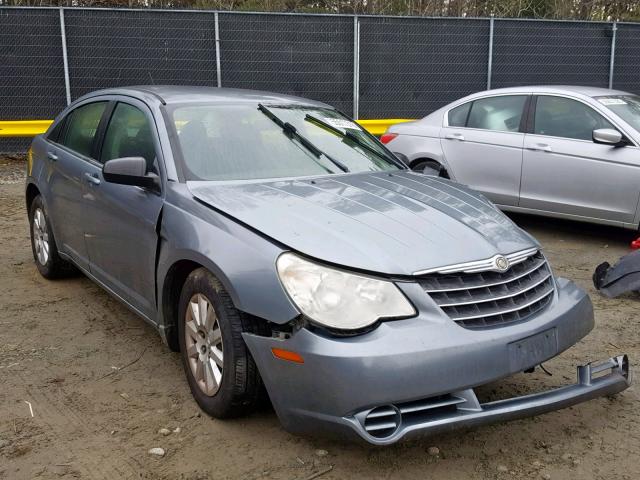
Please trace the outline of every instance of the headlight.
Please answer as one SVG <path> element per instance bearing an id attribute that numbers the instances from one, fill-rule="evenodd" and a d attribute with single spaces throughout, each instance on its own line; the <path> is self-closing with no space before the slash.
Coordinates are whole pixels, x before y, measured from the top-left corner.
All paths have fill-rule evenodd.
<path id="1" fill-rule="evenodd" d="M 277 259 L 277 271 L 284 288 L 301 312 L 314 321 L 327 327 L 344 330 L 357 330 L 371 325 L 381 318 L 392 318 L 412 316 L 416 313 L 414 308 L 400 291 L 393 283 L 322 266 L 306 260 L 292 253 L 284 253 Z"/>

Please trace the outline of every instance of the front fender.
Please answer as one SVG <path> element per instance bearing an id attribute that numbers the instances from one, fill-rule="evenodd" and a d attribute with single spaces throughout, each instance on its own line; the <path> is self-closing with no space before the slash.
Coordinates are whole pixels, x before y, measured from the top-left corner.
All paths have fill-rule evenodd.
<path id="1" fill-rule="evenodd" d="M 179 195 L 168 194 L 168 202 L 164 207 L 160 234 L 161 240 L 157 272 L 159 294 L 164 291 L 164 283 L 171 266 L 182 260 L 188 260 L 199 264 L 208 269 L 225 286 L 237 309 L 278 324 L 285 324 L 300 314 L 289 299 L 278 278 L 275 266 L 276 259 L 285 250 L 257 233 L 214 210 L 185 195 L 190 195 L 182 183 L 172 187 L 181 190 Z M 163 316 L 161 311 L 158 320 L 163 324 Z"/>

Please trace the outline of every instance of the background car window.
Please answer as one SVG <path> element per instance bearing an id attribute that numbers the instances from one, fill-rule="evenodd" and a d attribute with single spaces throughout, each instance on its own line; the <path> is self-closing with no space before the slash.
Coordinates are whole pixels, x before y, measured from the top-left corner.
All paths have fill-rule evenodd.
<path id="1" fill-rule="evenodd" d="M 524 107 L 527 97 L 526 95 L 520 95 L 516 96 L 503 96 L 481 99 L 473 102 L 466 127 L 498 131 L 503 131 L 518 132 Z"/>
<path id="2" fill-rule="evenodd" d="M 534 126 L 534 134 L 585 140 L 592 140 L 592 133 L 595 128 L 616 128 L 602 116 L 590 107 L 578 101 L 568 98 L 553 96 L 541 96 L 537 98 Z"/>
<path id="3" fill-rule="evenodd" d="M 81 106 L 72 111 L 66 121 L 66 126 L 64 138 L 60 143 L 72 150 L 87 157 L 92 157 L 92 147 L 94 138 L 102 115 L 108 102 L 97 102 Z"/>
<path id="4" fill-rule="evenodd" d="M 465 127 L 469 110 L 471 106 L 472 102 L 468 102 L 468 103 L 461 105 L 450 110 L 448 114 L 448 125 L 452 127 Z"/>
<path id="5" fill-rule="evenodd" d="M 103 163 L 111 159 L 127 157 L 144 157 L 147 163 L 147 172 L 157 173 L 154 139 L 148 118 L 140 109 L 125 103 L 118 103 L 112 115 L 106 132 L 102 150 L 101 160 Z"/>

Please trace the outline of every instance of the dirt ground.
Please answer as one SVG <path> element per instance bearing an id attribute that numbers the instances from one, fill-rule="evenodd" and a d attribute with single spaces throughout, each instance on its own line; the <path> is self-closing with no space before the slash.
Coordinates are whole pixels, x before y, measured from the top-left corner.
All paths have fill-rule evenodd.
<path id="1" fill-rule="evenodd" d="M 640 398 L 637 385 L 614 398 L 603 398 L 542 416 L 378 448 L 292 436 L 283 430 L 269 407 L 243 420 L 218 421 L 201 414 L 189 392 L 178 356 L 167 349 L 152 329 L 85 277 L 49 282 L 39 275 L 33 263 L 23 196 L 23 163 L 0 158 L 0 478 L 12 480 L 62 478 L 103 479 L 133 478 L 176 479 L 429 479 L 446 480 L 528 478 L 561 479 L 640 479 Z M 492 395 L 507 396 L 575 381 L 575 365 L 625 352 L 636 362 L 640 359 L 639 295 L 613 300 L 602 298 L 593 289 L 590 278 L 595 265 L 605 260 L 612 262 L 627 252 L 632 233 L 616 229 L 519 216 L 513 218 L 541 241 L 556 273 L 576 281 L 591 293 L 596 312 L 596 328 L 585 340 L 546 365 L 553 377 L 540 372 L 518 375 L 487 388 Z M 166 450 L 164 457 L 151 456 L 148 451 L 156 446 Z M 160 434 L 159 429 L 169 429 L 169 435 Z"/>

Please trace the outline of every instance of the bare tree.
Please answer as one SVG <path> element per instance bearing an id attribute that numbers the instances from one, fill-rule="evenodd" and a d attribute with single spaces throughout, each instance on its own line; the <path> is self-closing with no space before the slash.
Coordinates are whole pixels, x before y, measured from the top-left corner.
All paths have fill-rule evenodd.
<path id="1" fill-rule="evenodd" d="M 486 17 L 492 15 L 503 18 L 538 18 L 594 20 L 640 20 L 640 4 L 633 0 L 624 1 L 614 0 L 0 0 L 0 5 L 19 6 L 91 6 L 145 8 L 183 8 L 258 11 L 345 13 L 366 14 L 463 17 Z"/>

